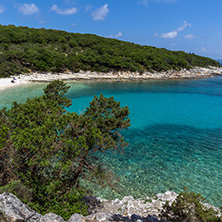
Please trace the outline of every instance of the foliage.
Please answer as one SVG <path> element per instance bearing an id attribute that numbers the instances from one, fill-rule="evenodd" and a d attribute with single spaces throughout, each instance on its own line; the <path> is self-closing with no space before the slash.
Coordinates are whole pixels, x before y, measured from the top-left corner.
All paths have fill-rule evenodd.
<path id="1" fill-rule="evenodd" d="M 209 208 L 209 210 L 205 205 L 204 207 L 203 203 L 205 199 L 199 194 L 197 194 L 193 192 L 188 192 L 188 188 L 185 188 L 184 191 L 179 194 L 174 202 L 170 205 L 168 201 L 164 206 L 161 215 L 162 218 L 174 222 L 218 222 L 222 221 L 222 218 L 217 217 L 215 212 L 213 208 Z"/>
<path id="2" fill-rule="evenodd" d="M 58 197 L 53 195 L 48 201 L 43 203 L 43 205 L 38 202 L 27 202 L 27 205 L 34 210 L 38 212 L 41 212 L 43 215 L 50 212 L 54 213 L 63 217 L 63 218 L 66 222 L 70 217 L 72 214 L 77 213 L 84 215 L 88 215 L 88 206 L 85 204 L 84 199 L 84 195 L 86 195 L 86 192 L 82 190 L 77 190 L 73 188 L 69 191 L 63 195 L 59 196 Z"/>
<path id="3" fill-rule="evenodd" d="M 53 195 L 51 195 L 51 199 L 50 199 L 46 202 L 39 204 L 39 202 L 33 200 L 33 189 L 26 186 L 19 180 L 16 180 L 11 182 L 4 186 L 0 187 L 0 193 L 7 192 L 12 193 L 18 197 L 24 203 L 37 212 L 41 212 L 43 215 L 50 212 L 60 215 L 65 219 L 63 220 L 68 220 L 73 213 L 79 213 L 83 215 L 87 215 L 88 211 L 88 206 L 85 204 L 83 196 L 87 193 L 83 190 L 76 190 L 73 188 L 68 192 L 58 197 Z M 50 188 L 49 193 L 53 193 L 56 189 L 51 189 Z"/>
<path id="4" fill-rule="evenodd" d="M 130 121 L 128 117 L 127 117 L 129 113 L 129 110 L 127 106 L 122 108 L 120 106 L 120 102 L 116 102 L 113 97 L 107 98 L 105 98 L 101 93 L 100 97 L 93 96 L 95 97 L 91 103 L 90 101 L 90 105 L 87 109 L 84 115 L 84 116 L 89 117 L 93 120 L 97 122 L 97 127 L 101 132 L 103 136 L 103 142 L 102 146 L 97 147 L 97 150 L 102 151 L 106 149 L 115 148 L 122 148 L 127 145 L 122 137 L 119 132 L 120 131 L 129 127 L 130 125 Z"/>
<path id="5" fill-rule="evenodd" d="M 0 109 L 0 185 L 5 185 L 16 178 L 11 160 L 14 153 L 14 151 L 12 148 L 12 143 L 10 139 L 10 123 L 8 119 L 7 113 L 5 108 L 4 107 L 1 111 Z"/>
<path id="6" fill-rule="evenodd" d="M 44 89 L 44 95 L 40 97 L 32 99 L 27 99 L 26 103 L 22 104 L 14 103 L 10 110 L 2 110 L 0 117 L 0 131 L 4 135 L 1 141 L 0 154 L 0 163 L 4 166 L 13 166 L 9 169 L 4 167 L 4 173 L 13 169 L 13 179 L 9 172 L 6 182 L 18 178 L 25 187 L 31 189 L 32 193 L 32 197 L 28 200 L 33 207 L 41 212 L 45 212 L 49 209 L 59 213 L 66 218 L 75 211 L 81 213 L 86 213 L 86 208 L 82 202 L 83 193 L 78 186 L 79 178 L 84 178 L 84 174 L 89 178 L 89 174 L 96 175 L 97 168 L 93 167 L 94 152 L 104 151 L 117 148 L 122 150 L 126 144 L 120 133 L 122 129 L 127 129 L 130 125 L 130 121 L 128 117 L 129 111 L 128 107 L 120 107 L 120 103 L 116 102 L 113 97 L 105 98 L 101 93 L 100 97 L 95 97 L 85 113 L 80 115 L 73 113 L 66 112 L 65 108 L 71 105 L 71 100 L 64 96 L 69 87 L 59 80 L 51 83 Z M 1 186 L 5 185 L 2 178 Z M 2 167 L 0 173 L 2 173 Z"/>
<path id="7" fill-rule="evenodd" d="M 16 27 L 12 25 L 6 26 L 0 25 L 0 77 L 5 77 L 21 73 L 32 71 L 59 72 L 65 72 L 68 70 L 74 72 L 81 70 L 86 70 L 106 72 L 111 71 L 137 71 L 141 73 L 145 71 L 157 71 L 186 68 L 191 68 L 194 66 L 220 66 L 220 64 L 214 60 L 181 51 L 171 51 L 148 46 L 142 46 L 137 44 L 121 41 L 114 39 L 105 38 L 90 34 L 68 33 L 64 31 L 36 29 L 25 27 Z"/>
<path id="8" fill-rule="evenodd" d="M 16 196 L 20 198 L 22 201 L 26 202 L 32 200 L 32 198 L 33 194 L 31 189 L 27 187 L 25 187 L 23 183 L 19 180 L 16 180 L 9 182 L 7 185 L 3 186 L 0 187 L 0 193 L 6 192 L 11 193 L 12 193 Z"/>

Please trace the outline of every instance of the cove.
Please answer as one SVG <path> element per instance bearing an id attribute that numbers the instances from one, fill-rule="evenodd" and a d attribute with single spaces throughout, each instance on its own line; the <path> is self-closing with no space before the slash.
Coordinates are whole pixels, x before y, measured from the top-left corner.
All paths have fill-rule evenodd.
<path id="1" fill-rule="evenodd" d="M 115 154 L 111 152 L 102 155 L 103 162 L 116 173 L 120 180 L 115 190 L 100 187 L 93 184 L 83 184 L 90 187 L 94 194 L 100 197 L 109 199 L 120 198 L 127 195 L 131 195 L 136 198 L 148 196 L 168 190 L 179 192 L 186 186 L 191 190 L 202 194 L 212 204 L 216 206 L 222 205 L 222 168 L 221 164 L 222 154 L 222 77 L 216 77 L 211 79 L 152 81 L 119 82 L 105 81 L 87 81 L 67 82 L 71 87 L 67 96 L 73 100 L 73 104 L 67 111 L 82 113 L 86 108 L 95 95 L 102 93 L 107 97 L 114 96 L 115 100 L 120 101 L 122 106 L 128 105 L 130 110 L 131 128 L 123 133 L 129 145 L 125 150 L 123 155 Z M 35 83 L 0 91 L 0 107 L 10 107 L 13 101 L 24 102 L 28 96 L 30 98 L 43 94 L 42 88 L 47 84 L 43 83 Z"/>

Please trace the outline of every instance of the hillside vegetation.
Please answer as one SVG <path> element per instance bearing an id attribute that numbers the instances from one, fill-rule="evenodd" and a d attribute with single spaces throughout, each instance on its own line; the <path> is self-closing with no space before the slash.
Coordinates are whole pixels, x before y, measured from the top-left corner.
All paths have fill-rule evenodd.
<path id="1" fill-rule="evenodd" d="M 164 49 L 160 49 L 149 46 L 142 46 L 137 44 L 121 41 L 114 39 L 105 38 L 90 34 L 69 33 L 64 31 L 40 29 L 36 29 L 25 27 L 17 27 L 12 25 L 6 26 L 0 25 L 0 77 L 4 77 L 25 72 L 35 71 L 64 72 L 68 70 L 74 72 L 81 70 L 86 70 L 106 72 L 111 71 L 138 71 L 141 73 L 145 71 L 160 71 L 174 69 L 178 70 L 182 68 L 191 68 L 195 66 L 205 67 L 210 65 L 213 66 L 220 66 L 220 63 L 208 58 L 186 53 L 182 51 L 171 51 Z"/>

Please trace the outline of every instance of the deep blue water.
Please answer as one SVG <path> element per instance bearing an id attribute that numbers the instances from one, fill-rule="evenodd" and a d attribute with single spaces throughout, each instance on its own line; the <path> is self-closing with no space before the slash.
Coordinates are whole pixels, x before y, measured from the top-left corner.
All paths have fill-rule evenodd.
<path id="1" fill-rule="evenodd" d="M 222 166 L 221 162 L 222 156 L 222 77 L 216 77 L 211 79 L 189 80 L 125 82 L 102 82 L 98 81 L 90 82 L 76 82 L 68 83 L 72 86 L 67 96 L 73 99 L 73 104 L 68 111 L 82 112 L 93 98 L 93 94 L 98 95 L 102 93 L 106 96 L 113 96 L 116 100 L 120 101 L 122 106 L 128 105 L 130 110 L 131 128 L 123 133 L 129 144 L 123 155 L 115 154 L 111 153 L 103 154 L 103 162 L 119 176 L 120 180 L 119 184 L 114 191 L 109 188 L 105 189 L 91 184 L 87 184 L 96 193 L 94 194 L 106 198 L 110 198 L 121 197 L 127 195 L 131 195 L 138 198 L 151 195 L 168 190 L 173 190 L 179 193 L 185 185 L 191 190 L 202 194 L 211 203 L 218 206 L 222 205 Z M 26 97 L 31 97 L 42 94 L 42 90 L 44 83 L 21 86 L 11 89 L 0 91 L 0 107 L 5 106 L 9 107 L 13 100 L 24 102 Z"/>

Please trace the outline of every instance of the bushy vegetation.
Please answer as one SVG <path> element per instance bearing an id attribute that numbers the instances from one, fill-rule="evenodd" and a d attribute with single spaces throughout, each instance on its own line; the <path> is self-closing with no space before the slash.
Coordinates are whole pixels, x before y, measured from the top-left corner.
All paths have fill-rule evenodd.
<path id="1" fill-rule="evenodd" d="M 6 26 L 0 25 L 0 77 L 4 77 L 24 72 L 36 71 L 63 72 L 68 71 L 77 72 L 80 70 L 86 70 L 106 72 L 111 71 L 137 71 L 141 73 L 145 71 L 157 71 L 186 68 L 188 69 L 194 66 L 219 66 L 220 64 L 212 59 L 186 53 L 182 51 L 171 51 L 148 46 L 143 46 L 136 44 L 113 39 L 105 38 L 90 34 L 86 34 L 70 33 L 63 31 L 39 29 L 33 29 L 26 27 L 16 27 L 12 25 Z"/>
<path id="2" fill-rule="evenodd" d="M 222 221 L 222 217 L 218 217 L 217 214 L 213 208 L 208 208 L 205 206 L 203 204 L 205 200 L 200 194 L 197 194 L 193 192 L 189 192 L 187 188 L 185 188 L 184 191 L 179 194 L 176 199 L 171 205 L 168 201 L 166 203 L 161 214 L 161 218 L 174 222 L 220 222 Z"/>
<path id="3" fill-rule="evenodd" d="M 96 163 L 99 162 L 98 155 L 95 161 L 95 152 L 104 152 L 111 149 L 121 150 L 125 147 L 126 143 L 120 132 L 130 126 L 129 113 L 128 107 L 120 107 L 120 103 L 115 101 L 113 97 L 105 98 L 101 93 L 100 97 L 95 97 L 85 112 L 81 114 L 66 112 L 65 107 L 71 106 L 71 100 L 63 97 L 69 88 L 61 81 L 54 81 L 47 86 L 44 90 L 44 95 L 40 97 L 32 99 L 27 99 L 27 102 L 23 104 L 14 103 L 11 109 L 7 110 L 6 109 L 0 110 L 0 136 L 0 191 L 9 191 L 13 193 L 35 210 L 43 214 L 50 211 L 60 215 L 67 219 L 72 213 L 78 213 L 87 214 L 87 207 L 84 202 L 83 198 L 87 191 L 79 188 L 79 179 L 90 179 L 96 183 L 98 177 L 103 176 L 103 184 L 109 177 L 101 165 Z"/>

